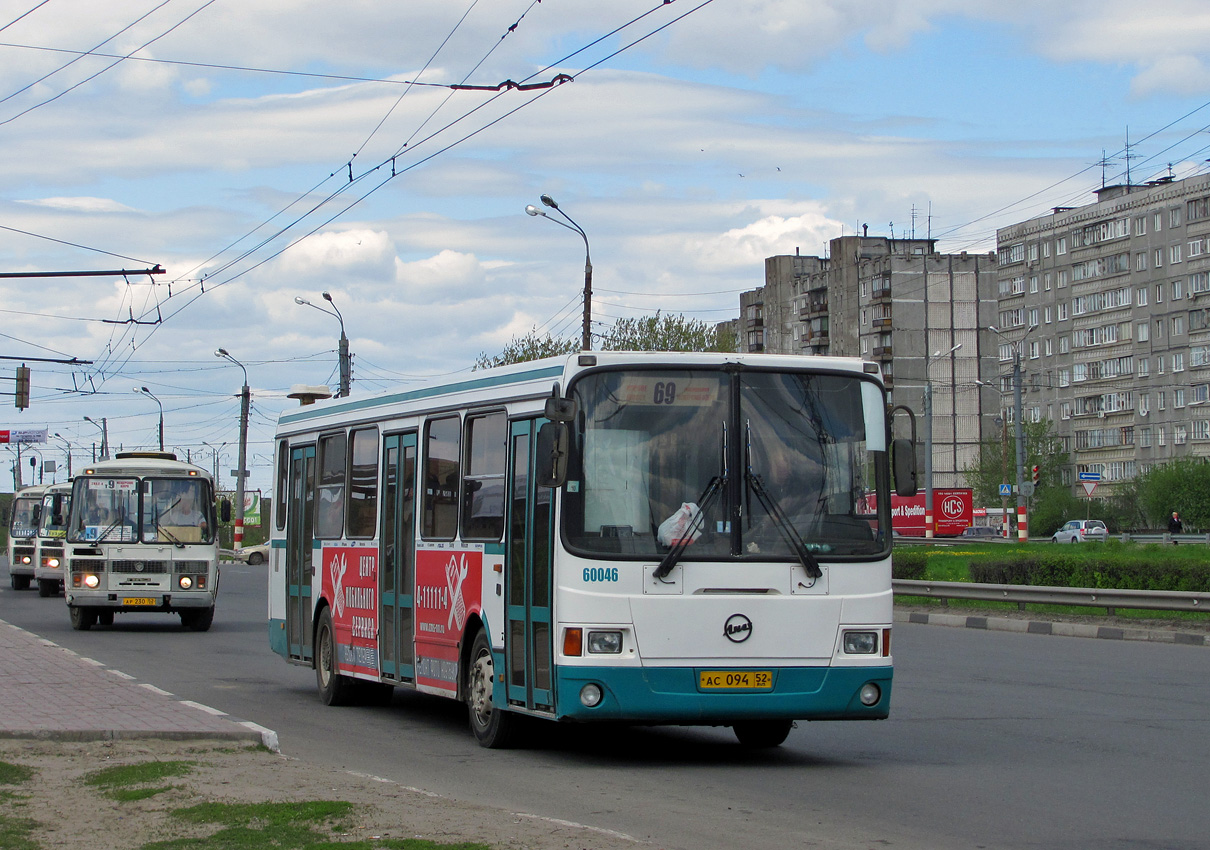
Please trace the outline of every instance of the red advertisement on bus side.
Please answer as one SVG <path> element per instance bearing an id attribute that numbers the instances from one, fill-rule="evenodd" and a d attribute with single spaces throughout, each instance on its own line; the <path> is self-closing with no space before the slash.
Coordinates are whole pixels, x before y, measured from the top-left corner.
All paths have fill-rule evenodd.
<path id="1" fill-rule="evenodd" d="M 934 536 L 958 536 L 973 523 L 973 498 L 971 488 L 934 488 L 933 495 L 934 519 Z M 894 530 L 903 536 L 926 537 L 925 508 L 926 494 L 921 491 L 912 497 L 902 497 L 892 494 L 892 525 Z M 867 497 L 871 511 L 876 509 L 876 497 L 872 493 Z"/>
<path id="2" fill-rule="evenodd" d="M 335 545 L 325 545 L 322 550 L 322 592 L 331 604 L 337 659 L 342 673 L 359 673 L 377 677 L 379 673 L 378 630 L 378 549 L 368 544 L 343 543 Z"/>
<path id="3" fill-rule="evenodd" d="M 481 609 L 483 550 L 438 549 L 418 549 L 416 553 L 416 590 L 414 600 L 416 639 L 416 684 L 449 692 L 456 691 L 459 675 L 459 645 L 469 615 Z"/>

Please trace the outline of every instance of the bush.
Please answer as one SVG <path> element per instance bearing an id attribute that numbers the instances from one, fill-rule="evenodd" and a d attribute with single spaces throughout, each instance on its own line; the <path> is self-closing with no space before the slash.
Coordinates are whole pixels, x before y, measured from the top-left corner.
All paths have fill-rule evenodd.
<path id="1" fill-rule="evenodd" d="M 892 553 L 892 579 L 915 580 L 923 580 L 926 576 L 928 564 L 928 552 L 923 546 L 916 549 L 906 550 L 902 548 L 894 549 Z"/>
<path id="2" fill-rule="evenodd" d="M 973 582 L 999 584 L 1116 589 L 1210 592 L 1210 564 L 1201 558 L 1182 556 L 1172 549 L 1153 545 L 1141 548 L 1129 548 L 1113 543 L 1097 548 L 1066 549 L 1062 551 L 1009 553 L 1004 556 L 970 564 L 970 577 Z"/>

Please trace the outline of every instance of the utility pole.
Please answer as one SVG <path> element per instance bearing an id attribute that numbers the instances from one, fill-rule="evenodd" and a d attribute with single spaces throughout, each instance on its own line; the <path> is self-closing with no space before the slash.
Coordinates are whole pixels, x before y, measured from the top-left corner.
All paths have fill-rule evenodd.
<path id="1" fill-rule="evenodd" d="M 244 499 L 246 468 L 247 437 L 250 401 L 250 393 L 246 367 L 222 348 L 215 350 L 215 356 L 231 361 L 240 367 L 244 376 L 244 382 L 241 391 L 241 406 L 238 455 L 238 467 L 235 474 L 237 479 L 236 502 L 236 511 L 234 525 L 233 548 L 237 549 L 242 548 L 244 519 Z"/>

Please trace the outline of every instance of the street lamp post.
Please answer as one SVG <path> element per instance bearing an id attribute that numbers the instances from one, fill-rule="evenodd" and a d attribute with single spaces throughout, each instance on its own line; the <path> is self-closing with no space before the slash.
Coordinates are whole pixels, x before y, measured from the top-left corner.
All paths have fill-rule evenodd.
<path id="1" fill-rule="evenodd" d="M 1029 327 L 1021 339 L 1011 343 L 1013 348 L 1014 432 L 1016 444 L 1016 467 L 1015 476 L 1017 495 L 1018 542 L 1028 542 L 1028 522 L 1026 497 L 1024 491 L 1025 444 L 1023 428 L 1022 374 L 1021 363 L 1021 347 L 1027 337 L 1037 326 Z M 1005 338 L 1002 332 L 994 326 L 989 326 L 989 330 L 1002 339 Z"/>
<path id="2" fill-rule="evenodd" d="M 72 447 L 69 441 L 56 431 L 52 436 L 64 443 L 67 462 L 67 477 L 70 482 L 72 475 Z"/>
<path id="3" fill-rule="evenodd" d="M 925 363 L 925 382 L 923 407 L 925 435 L 925 537 L 932 539 L 935 535 L 933 476 L 932 425 L 933 411 L 932 401 L 933 391 L 929 367 L 937 358 L 951 356 L 962 347 L 962 343 L 957 343 L 943 355 L 939 350 L 930 357 L 926 354 Z"/>
<path id="4" fill-rule="evenodd" d="M 164 452 L 164 418 L 162 402 L 145 386 L 136 389 L 136 391 L 149 397 L 156 403 L 159 409 L 158 435 L 159 443 L 159 451 Z"/>
<path id="5" fill-rule="evenodd" d="M 295 296 L 295 304 L 310 306 L 322 312 L 336 317 L 340 325 L 339 356 L 340 388 L 338 397 L 346 397 L 350 394 L 351 378 L 351 366 L 349 348 L 349 342 L 346 334 L 342 316 L 328 291 L 321 292 L 322 297 L 332 305 L 332 310 L 325 309 L 301 297 Z"/>
<path id="6" fill-rule="evenodd" d="M 219 451 L 228 444 L 225 442 L 221 443 L 220 446 L 216 447 L 206 441 L 202 441 L 203 445 L 207 446 L 212 450 L 213 460 L 213 474 L 216 481 L 219 479 Z"/>
<path id="7" fill-rule="evenodd" d="M 230 355 L 225 349 L 220 348 L 215 351 L 215 356 L 226 359 L 240 367 L 244 376 L 244 382 L 241 391 L 241 406 L 239 438 L 236 499 L 236 509 L 233 540 L 233 548 L 238 550 L 242 547 L 244 518 L 244 494 L 245 488 L 247 439 L 250 399 L 247 371 L 243 364 Z"/>
<path id="8" fill-rule="evenodd" d="M 100 429 L 102 434 L 101 451 L 101 460 L 105 460 L 109 459 L 107 431 L 107 418 L 102 416 L 100 424 L 85 414 L 82 418 Z"/>
<path id="9" fill-rule="evenodd" d="M 529 205 L 524 209 L 529 216 L 541 216 L 561 226 L 578 233 L 584 242 L 586 253 L 583 296 L 582 348 L 585 352 L 591 350 L 591 312 L 592 290 L 592 268 L 588 238 L 584 230 L 569 216 L 563 211 L 551 196 L 544 194 L 539 197 L 544 205 L 553 209 L 569 222 L 568 224 L 553 218 L 540 209 L 533 205 Z"/>

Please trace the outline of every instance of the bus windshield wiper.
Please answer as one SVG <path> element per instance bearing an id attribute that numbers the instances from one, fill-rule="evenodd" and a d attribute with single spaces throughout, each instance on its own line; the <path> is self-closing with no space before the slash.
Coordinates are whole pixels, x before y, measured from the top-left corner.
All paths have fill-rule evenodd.
<path id="1" fill-rule="evenodd" d="M 110 533 L 119 526 L 126 522 L 125 510 L 119 511 L 119 513 L 117 518 L 108 526 L 101 533 L 97 538 L 97 542 L 101 542 L 105 541 Z"/>
<path id="2" fill-rule="evenodd" d="M 158 533 L 161 533 L 173 543 L 175 547 L 183 549 L 185 548 L 184 543 L 176 537 L 163 526 L 160 524 L 158 515 L 154 523 L 156 529 Z"/>
<path id="3" fill-rule="evenodd" d="M 822 571 L 817 560 L 803 541 L 797 530 L 765 488 L 761 476 L 753 471 L 749 465 L 745 475 L 747 483 L 781 534 L 784 540 L 794 551 L 809 577 L 816 579 L 822 576 Z"/>
<path id="4" fill-rule="evenodd" d="M 680 559 L 688 545 L 694 540 L 694 534 L 704 526 L 706 511 L 721 491 L 726 479 L 721 476 L 714 476 L 710 481 L 697 502 L 699 511 L 692 519 L 689 526 L 666 554 L 653 574 L 654 579 L 662 580 L 672 570 Z"/>

